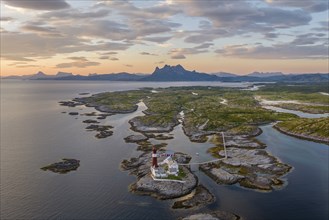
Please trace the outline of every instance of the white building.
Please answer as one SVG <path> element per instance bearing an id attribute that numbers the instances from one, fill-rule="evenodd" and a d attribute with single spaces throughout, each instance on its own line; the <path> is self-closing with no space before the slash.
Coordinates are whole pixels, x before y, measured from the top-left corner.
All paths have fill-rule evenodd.
<path id="1" fill-rule="evenodd" d="M 168 167 L 167 174 L 172 175 L 178 176 L 179 168 L 177 162 L 170 156 L 168 156 L 162 163 L 161 161 L 161 165 L 163 164 L 167 164 Z"/>
<path id="2" fill-rule="evenodd" d="M 151 172 L 153 176 L 153 177 L 158 178 L 164 178 L 168 177 L 168 175 L 165 171 L 163 167 L 154 167 L 152 166 L 151 168 Z"/>

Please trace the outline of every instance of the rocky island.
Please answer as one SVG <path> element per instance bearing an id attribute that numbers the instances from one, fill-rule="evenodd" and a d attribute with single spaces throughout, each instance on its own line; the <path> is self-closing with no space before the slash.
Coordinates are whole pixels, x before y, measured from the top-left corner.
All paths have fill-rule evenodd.
<path id="1" fill-rule="evenodd" d="M 158 181 L 152 178 L 150 169 L 151 167 L 151 152 L 146 152 L 141 154 L 138 158 L 132 158 L 128 160 L 123 160 L 121 164 L 122 169 L 131 172 L 129 173 L 135 175 L 139 178 L 137 181 L 129 186 L 130 191 L 138 194 L 145 195 L 149 195 L 155 197 L 159 199 L 171 199 L 181 197 L 188 194 L 197 187 L 198 181 L 197 177 L 193 174 L 190 170 L 183 166 L 180 167 L 182 175 L 180 175 L 182 181 Z M 188 163 L 192 157 L 182 153 L 175 153 L 175 160 L 180 163 Z M 160 154 L 166 153 L 164 150 L 160 150 L 159 153 Z"/>
<path id="2" fill-rule="evenodd" d="M 41 169 L 45 171 L 49 170 L 56 173 L 64 174 L 77 169 L 80 165 L 80 160 L 75 159 L 71 159 L 64 158 L 61 162 L 57 162 L 46 166 L 41 168 Z"/>

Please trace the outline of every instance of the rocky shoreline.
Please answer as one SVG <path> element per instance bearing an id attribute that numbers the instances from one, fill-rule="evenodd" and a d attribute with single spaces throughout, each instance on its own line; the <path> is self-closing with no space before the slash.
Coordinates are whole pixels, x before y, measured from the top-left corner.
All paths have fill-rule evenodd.
<path id="1" fill-rule="evenodd" d="M 141 120 L 140 117 L 136 117 L 130 120 L 129 121 L 129 122 L 131 126 L 131 130 L 138 132 L 145 133 L 166 133 L 171 132 L 174 128 L 174 127 L 178 125 L 180 123 L 173 123 L 175 122 L 170 123 L 164 127 L 165 126 L 160 126 L 148 125 L 144 124 Z"/>
<path id="2" fill-rule="evenodd" d="M 180 199 L 177 201 L 175 201 L 172 207 L 174 209 L 189 209 L 194 208 L 192 209 L 200 208 L 204 206 L 212 203 L 215 201 L 215 197 L 209 191 L 209 190 L 202 185 L 198 185 L 195 190 L 191 193 L 193 195 L 187 196 L 189 198 Z"/>
<path id="3" fill-rule="evenodd" d="M 329 145 L 329 138 L 321 138 L 307 135 L 295 133 L 294 132 L 290 132 L 280 127 L 276 124 L 272 126 L 274 128 L 280 132 L 287 135 L 302 139 L 316 142 L 321 143 L 323 143 Z"/>

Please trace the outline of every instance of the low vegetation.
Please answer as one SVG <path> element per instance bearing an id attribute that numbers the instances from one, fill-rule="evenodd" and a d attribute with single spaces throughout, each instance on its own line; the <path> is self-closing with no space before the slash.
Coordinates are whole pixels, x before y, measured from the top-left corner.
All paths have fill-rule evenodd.
<path id="1" fill-rule="evenodd" d="M 104 105 L 110 109 L 121 111 L 128 111 L 135 108 L 137 103 L 142 99 L 147 107 L 145 114 L 134 119 L 138 122 L 135 126 L 157 127 L 164 128 L 173 127 L 179 123 L 180 112 L 184 112 L 183 126 L 186 133 L 191 138 L 195 133 L 196 141 L 205 141 L 204 135 L 223 131 L 239 135 L 253 135 L 258 134 L 258 125 L 278 121 L 287 121 L 287 125 L 294 121 L 299 122 L 299 118 L 295 115 L 286 113 L 280 113 L 262 108 L 259 101 L 254 98 L 259 95 L 262 99 L 275 100 L 294 100 L 308 104 L 282 104 L 281 107 L 314 113 L 320 113 L 329 112 L 329 103 L 328 96 L 322 94 L 319 92 L 328 92 L 326 85 L 321 83 L 317 85 L 312 85 L 296 84 L 292 85 L 284 84 L 267 84 L 256 91 L 240 90 L 236 88 L 208 87 L 177 87 L 153 90 L 149 88 L 128 91 L 104 93 L 87 98 L 87 102 L 99 105 Z"/>
<path id="2" fill-rule="evenodd" d="M 289 121 L 281 122 L 277 123 L 275 127 L 285 133 L 303 138 L 311 139 L 317 141 L 326 142 L 324 143 L 329 143 L 329 117 L 325 118 L 318 118 L 314 119 L 308 118 L 301 118 Z"/>

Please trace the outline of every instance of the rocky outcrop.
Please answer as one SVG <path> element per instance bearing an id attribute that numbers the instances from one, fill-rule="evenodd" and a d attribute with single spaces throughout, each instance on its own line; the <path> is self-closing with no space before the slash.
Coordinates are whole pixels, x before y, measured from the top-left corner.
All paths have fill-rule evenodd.
<path id="1" fill-rule="evenodd" d="M 201 213 L 195 214 L 182 218 L 179 219 L 181 220 L 236 220 L 240 219 L 240 217 L 232 213 L 227 212 L 223 211 L 214 211 L 216 212 L 205 213 Z"/>
<path id="2" fill-rule="evenodd" d="M 138 132 L 157 133 L 161 133 L 168 132 L 172 131 L 175 126 L 178 125 L 178 122 L 172 122 L 165 125 L 158 125 L 152 124 L 148 125 L 142 122 L 141 118 L 140 117 L 136 117 L 128 121 L 131 125 L 131 129 Z"/>
<path id="3" fill-rule="evenodd" d="M 80 165 L 80 160 L 72 159 L 63 158 L 61 162 L 57 162 L 41 168 L 43 171 L 49 170 L 56 173 L 64 174 L 77 169 Z"/>
<path id="4" fill-rule="evenodd" d="M 90 119 L 88 119 L 81 122 L 89 124 L 92 123 L 100 123 L 98 121 Z"/>
<path id="5" fill-rule="evenodd" d="M 61 106 L 74 107 L 78 106 L 83 105 L 82 103 L 73 101 L 61 101 L 59 102 Z"/>
<path id="6" fill-rule="evenodd" d="M 189 193 L 196 187 L 198 182 L 197 177 L 186 168 L 184 167 L 180 167 L 186 175 L 183 179 L 184 183 L 180 182 L 164 181 L 157 181 L 153 179 L 149 173 L 141 178 L 135 183 L 130 186 L 130 190 L 133 192 L 144 195 L 149 195 L 155 197 L 159 199 L 171 199 L 181 197 Z"/>
<path id="7" fill-rule="evenodd" d="M 182 209 L 199 208 L 212 203 L 215 201 L 215 197 L 209 192 L 209 190 L 202 185 L 199 185 L 191 194 L 193 195 L 187 195 L 185 199 L 176 201 L 173 205 L 172 208 L 175 209 Z"/>
<path id="8" fill-rule="evenodd" d="M 67 114 L 72 115 L 79 115 L 79 113 L 77 112 L 70 112 Z"/>
<path id="9" fill-rule="evenodd" d="M 95 136 L 95 137 L 100 139 L 108 137 L 113 135 L 113 131 L 109 130 L 114 127 L 110 126 L 111 125 L 98 125 L 92 124 L 86 127 L 87 132 L 88 131 L 98 131 L 98 132 Z"/>
<path id="10" fill-rule="evenodd" d="M 140 142 L 148 140 L 148 137 L 147 137 L 143 135 L 129 135 L 131 136 L 127 136 L 127 137 L 123 139 L 128 143 L 133 143 Z"/>
<path id="11" fill-rule="evenodd" d="M 291 167 L 278 161 L 276 158 L 270 155 L 266 151 L 259 149 L 246 149 L 231 147 L 227 148 L 227 159 L 223 159 L 217 162 L 200 165 L 201 170 L 213 179 L 220 184 L 233 184 L 238 183 L 243 187 L 261 190 L 270 191 L 282 187 L 285 182 L 280 177 L 290 171 Z M 221 156 L 225 155 L 224 150 L 219 150 L 218 154 Z"/>
<path id="12" fill-rule="evenodd" d="M 236 183 L 243 178 L 243 176 L 236 174 L 232 174 L 226 171 L 222 168 L 213 168 L 209 171 L 209 175 L 213 176 L 211 177 L 217 180 L 216 181 L 217 183 L 226 184 L 234 184 Z"/>
<path id="13" fill-rule="evenodd" d="M 171 134 L 166 135 L 168 134 L 159 134 L 145 133 L 145 135 L 149 138 L 153 138 L 157 140 L 165 140 L 174 139 L 174 136 Z"/>
<path id="14" fill-rule="evenodd" d="M 245 135 L 225 135 L 225 138 L 226 146 L 228 146 L 242 148 L 265 148 L 265 145 L 261 143 L 255 139 Z"/>
<path id="15" fill-rule="evenodd" d="M 112 109 L 108 106 L 106 106 L 94 104 L 93 107 L 95 107 L 95 109 L 101 112 L 103 112 L 115 114 L 126 114 L 135 112 L 138 108 L 138 105 L 134 105 L 131 109 L 122 110 L 118 110 Z"/>

